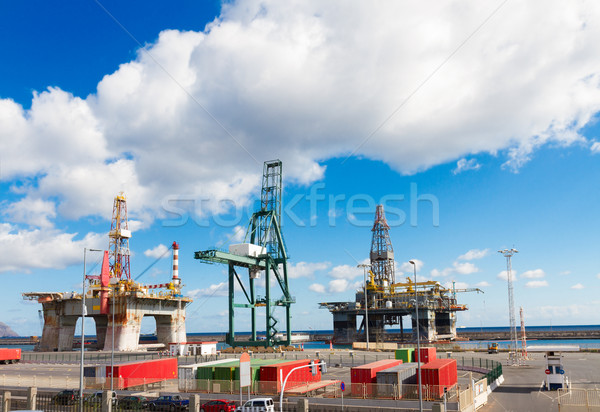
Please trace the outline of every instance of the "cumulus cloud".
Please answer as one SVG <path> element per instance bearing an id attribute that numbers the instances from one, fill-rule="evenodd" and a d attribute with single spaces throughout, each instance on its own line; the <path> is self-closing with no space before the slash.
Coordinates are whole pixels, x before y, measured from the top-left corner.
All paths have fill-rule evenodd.
<path id="1" fill-rule="evenodd" d="M 330 267 L 330 262 L 318 262 L 314 263 L 304 262 L 299 262 L 297 263 L 288 265 L 288 277 L 293 279 L 294 278 L 299 278 L 303 277 L 308 278 L 313 278 L 315 273 L 315 272 L 325 270 Z"/>
<path id="2" fill-rule="evenodd" d="M 219 297 L 228 296 L 228 286 L 227 282 L 221 282 L 221 283 L 210 285 L 209 287 L 201 289 L 196 289 L 188 291 L 187 294 L 189 296 L 193 299 L 204 297 L 211 297 L 215 296 Z"/>
<path id="3" fill-rule="evenodd" d="M 466 275 L 478 272 L 479 268 L 471 262 L 459 262 L 457 261 L 453 263 L 452 267 L 445 268 L 442 270 L 434 269 L 431 271 L 431 275 L 433 278 L 440 277 L 444 277 L 455 274 L 462 275 Z"/>
<path id="4" fill-rule="evenodd" d="M 497 276 L 498 279 L 505 281 L 507 281 L 508 277 L 507 275 L 507 271 L 501 271 Z M 515 270 L 511 270 L 511 276 L 513 281 L 516 281 L 517 279 L 517 273 Z"/>
<path id="5" fill-rule="evenodd" d="M 486 281 L 482 281 L 476 284 L 475 283 L 475 287 L 481 288 L 485 287 L 489 287 L 492 285 L 488 282 Z"/>
<path id="6" fill-rule="evenodd" d="M 537 269 L 533 270 L 530 270 L 523 272 L 521 276 L 522 278 L 533 279 L 537 279 L 545 277 L 545 272 L 541 269 Z"/>
<path id="7" fill-rule="evenodd" d="M 488 249 L 472 249 L 465 253 L 466 254 L 461 255 L 456 259 L 459 260 L 466 260 L 468 261 L 473 260 L 480 259 L 489 255 L 490 250 Z"/>
<path id="8" fill-rule="evenodd" d="M 331 280 L 328 284 L 327 291 L 330 293 L 338 293 L 345 292 L 351 290 L 355 290 L 361 287 L 363 284 L 362 280 L 355 282 L 351 282 L 347 279 L 343 278 L 338 278 L 340 279 L 335 279 Z"/>
<path id="9" fill-rule="evenodd" d="M 162 244 L 160 244 L 155 247 L 151 249 L 144 251 L 144 255 L 150 257 L 157 259 L 160 258 L 166 258 L 171 256 L 166 253 L 169 249 L 168 247 Z"/>
<path id="10" fill-rule="evenodd" d="M 364 2 L 348 7 L 317 1 L 297 3 L 249 0 L 225 4 L 221 15 L 202 32 L 167 30 L 135 58 L 101 80 L 95 94 L 82 98 L 54 87 L 34 94 L 30 110 L 7 98 L 0 100 L 0 151 L 3 155 L 1 182 L 27 182 L 6 206 L 8 222 L 51 229 L 54 218 L 75 219 L 88 216 L 110 218 L 112 199 L 121 189 L 128 195 L 130 216 L 144 228 L 156 219 L 181 224 L 190 218 L 222 213 L 246 205 L 260 183 L 263 159 L 282 158 L 286 180 L 305 185 L 322 177 L 325 169 L 318 161 L 349 154 L 385 162 L 399 172 L 408 174 L 456 160 L 464 168 L 477 166 L 467 157 L 482 153 L 506 155 L 506 167 L 516 171 L 544 144 L 568 145 L 584 139 L 578 133 L 600 109 L 600 45 L 600 6 L 594 2 L 548 2 L 507 4 L 514 19 L 493 18 L 471 38 L 472 30 L 488 17 L 489 10 L 478 3 L 466 5 L 452 0 L 433 17 L 427 4 L 389 2 L 375 8 Z M 456 55 L 452 52 L 468 38 L 466 45 Z M 4 265 L 16 266 L 17 261 L 11 258 Z"/>
<path id="11" fill-rule="evenodd" d="M 590 148 L 591 152 L 595 154 L 596 154 L 600 153 L 600 142 L 593 142 Z"/>
<path id="12" fill-rule="evenodd" d="M 308 289 L 316 293 L 323 294 L 325 293 L 325 286 L 321 284 L 315 283 L 313 284 L 311 284 Z"/>
<path id="13" fill-rule="evenodd" d="M 418 274 L 422 269 L 424 265 L 424 262 L 418 259 L 410 259 L 416 264 L 414 265 L 407 261 L 408 262 L 403 262 L 398 265 L 398 263 L 396 263 L 396 270 L 397 274 L 410 273 L 411 275 L 414 271 L 414 267 L 416 266 L 416 270 Z"/>
<path id="14" fill-rule="evenodd" d="M 571 285 L 571 289 L 575 289 L 577 290 L 586 288 L 580 283 L 578 283 L 576 284 L 572 286 Z"/>
<path id="15" fill-rule="evenodd" d="M 344 265 L 339 265 L 332 268 L 328 275 L 333 278 L 338 279 L 351 280 L 360 276 L 363 276 L 363 269 L 356 266 Z"/>
<path id="16" fill-rule="evenodd" d="M 463 158 L 459 160 L 458 160 L 456 168 L 452 171 L 454 175 L 461 173 L 465 171 L 474 170 L 478 170 L 481 166 L 477 161 L 477 160 L 473 158 L 468 160 L 464 158 Z"/>
<path id="17" fill-rule="evenodd" d="M 543 280 L 539 281 L 530 281 L 525 284 L 526 287 L 529 288 L 536 288 L 545 287 L 549 286 L 547 281 Z"/>
<path id="18" fill-rule="evenodd" d="M 12 271 L 25 272 L 32 268 L 56 268 L 61 269 L 71 265 L 83 262 L 83 248 L 89 248 L 104 249 L 108 244 L 108 240 L 105 234 L 89 233 L 79 240 L 77 233 L 66 233 L 51 229 L 44 229 L 24 230 L 6 223 L 0 223 L 0 272 Z"/>

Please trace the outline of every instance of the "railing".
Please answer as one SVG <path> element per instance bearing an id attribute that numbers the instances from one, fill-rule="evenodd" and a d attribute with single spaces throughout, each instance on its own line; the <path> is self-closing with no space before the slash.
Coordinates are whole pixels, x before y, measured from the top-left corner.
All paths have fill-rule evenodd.
<path id="1" fill-rule="evenodd" d="M 559 412 L 572 412 L 577 411 L 596 412 L 600 411 L 600 389 L 558 389 L 558 408 Z"/>

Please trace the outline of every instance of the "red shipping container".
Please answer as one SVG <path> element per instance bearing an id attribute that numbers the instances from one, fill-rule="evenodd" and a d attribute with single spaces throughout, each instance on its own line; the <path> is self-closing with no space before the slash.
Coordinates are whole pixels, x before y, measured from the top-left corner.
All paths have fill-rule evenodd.
<path id="1" fill-rule="evenodd" d="M 297 367 L 308 365 L 312 361 L 308 358 L 303 360 L 298 360 L 262 366 L 260 368 L 260 374 L 261 388 L 269 392 L 280 392 L 283 381 L 291 370 Z M 291 388 L 309 382 L 320 382 L 322 377 L 320 370 L 317 369 L 317 374 L 313 376 L 310 366 L 293 371 L 289 376 L 286 383 L 286 388 Z M 321 361 L 316 359 L 313 362 L 317 363 Z M 282 377 L 283 380 L 280 379 L 280 372 Z M 271 382 L 271 385 L 266 382 Z"/>
<path id="2" fill-rule="evenodd" d="M 431 390 L 441 398 L 444 392 L 444 388 L 449 388 L 453 386 L 457 383 L 457 363 L 455 359 L 437 359 L 421 366 L 421 375 L 422 385 L 432 386 Z"/>
<path id="3" fill-rule="evenodd" d="M 377 379 L 376 378 L 377 372 L 394 367 L 402 363 L 402 360 L 390 359 L 375 362 L 356 367 L 351 368 L 351 392 L 353 396 L 362 396 L 362 389 L 363 385 L 358 384 L 366 384 L 367 395 L 372 392 L 372 384 L 376 383 Z"/>
<path id="4" fill-rule="evenodd" d="M 21 358 L 21 349 L 0 348 L 0 361 L 3 363 L 13 363 L 18 362 Z"/>
<path id="5" fill-rule="evenodd" d="M 174 357 L 144 361 L 138 361 L 118 364 L 114 365 L 114 374 L 115 380 L 113 383 L 114 388 L 119 389 L 123 389 L 134 386 L 158 382 L 170 379 L 176 379 L 177 375 L 178 365 L 177 358 Z M 109 379 L 111 375 L 111 365 L 106 365 L 106 375 Z"/>
<path id="6" fill-rule="evenodd" d="M 422 347 L 420 348 L 420 358 L 422 358 L 421 362 L 426 364 L 427 363 L 437 359 L 436 351 L 436 347 Z M 415 359 L 415 362 L 419 362 L 419 360 L 420 359 Z M 416 354 L 417 358 L 419 357 L 418 355 L 417 355 Z"/>

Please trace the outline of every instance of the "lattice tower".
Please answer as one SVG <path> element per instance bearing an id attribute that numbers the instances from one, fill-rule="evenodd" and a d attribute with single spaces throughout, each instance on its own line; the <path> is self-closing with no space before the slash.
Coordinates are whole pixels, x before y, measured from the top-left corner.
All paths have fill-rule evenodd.
<path id="1" fill-rule="evenodd" d="M 512 275 L 511 258 L 514 254 L 519 252 L 515 248 L 511 249 L 499 250 L 507 260 L 507 276 L 508 290 L 509 308 L 510 330 L 511 347 L 509 350 L 511 358 L 512 365 L 518 364 L 518 357 L 517 350 L 518 352 L 517 340 L 516 321 L 514 303 L 514 296 Z"/>
<path id="2" fill-rule="evenodd" d="M 131 233 L 128 227 L 127 209 L 126 198 L 122 191 L 114 198 L 113 213 L 111 223 L 111 229 L 109 233 L 109 249 L 110 277 L 130 280 L 130 259 L 129 240 Z"/>
<path id="3" fill-rule="evenodd" d="M 386 220 L 383 205 L 377 205 L 375 219 L 372 231 L 373 232 L 371 250 L 370 254 L 371 270 L 374 276 L 375 285 L 383 285 L 385 280 L 389 286 L 395 282 L 394 254 L 389 232 L 389 226 Z"/>

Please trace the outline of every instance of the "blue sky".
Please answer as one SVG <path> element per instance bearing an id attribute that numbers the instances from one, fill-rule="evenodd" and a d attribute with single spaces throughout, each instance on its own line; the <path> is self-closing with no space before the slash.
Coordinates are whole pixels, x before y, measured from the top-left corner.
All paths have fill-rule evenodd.
<path id="1" fill-rule="evenodd" d="M 485 294 L 464 293 L 459 298 L 471 308 L 457 318 L 463 326 L 508 326 L 505 260 L 496 250 L 513 246 L 521 251 L 513 259 L 516 307 L 523 306 L 528 325 L 597 324 L 600 266 L 599 257 L 600 151 L 598 117 L 600 102 L 599 6 L 583 2 L 531 4 L 480 2 L 467 5 L 448 0 L 435 7 L 384 2 L 376 10 L 365 4 L 261 1 L 212 2 L 18 1 L 0 3 L 0 274 L 4 279 L 1 320 L 23 335 L 39 335 L 38 303 L 22 301 L 22 292 L 80 290 L 84 247 L 107 248 L 113 197 L 121 190 L 127 194 L 131 225 L 132 277 L 138 277 L 172 241 L 180 242 L 180 274 L 194 302 L 188 309 L 187 329 L 193 333 L 227 329 L 225 268 L 196 262 L 192 252 L 239 241 L 258 195 L 263 161 L 278 158 L 284 162 L 284 222 L 284 234 L 291 258 L 294 329 L 331 329 L 332 318 L 317 302 L 350 300 L 363 275 L 355 266 L 368 256 L 375 203 L 385 202 L 397 264 L 397 278 L 408 275 L 406 261 L 419 259 L 419 277 L 485 290 Z M 147 284 L 162 282 L 170 277 L 169 258 L 161 260 L 139 279 Z M 247 328 L 246 314 L 239 313 L 239 330 Z"/>

